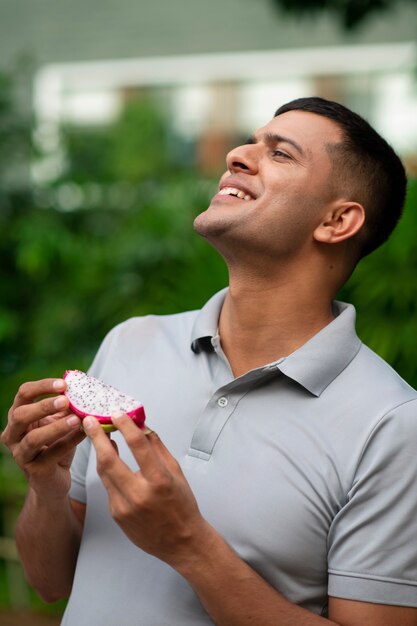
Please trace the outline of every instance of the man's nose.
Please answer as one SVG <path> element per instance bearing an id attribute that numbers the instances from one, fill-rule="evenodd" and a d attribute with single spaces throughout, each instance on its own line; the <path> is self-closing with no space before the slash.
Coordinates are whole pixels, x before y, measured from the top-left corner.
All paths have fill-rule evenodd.
<path id="1" fill-rule="evenodd" d="M 233 149 L 227 154 L 226 159 L 227 168 L 230 172 L 243 171 L 249 174 L 255 174 L 258 170 L 258 156 L 255 144 L 244 144 L 246 145 L 239 146 Z"/>

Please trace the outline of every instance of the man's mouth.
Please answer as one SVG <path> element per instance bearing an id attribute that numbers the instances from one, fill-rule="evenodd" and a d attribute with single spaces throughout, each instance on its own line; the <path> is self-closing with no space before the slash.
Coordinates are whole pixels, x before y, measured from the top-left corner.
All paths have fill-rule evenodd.
<path id="1" fill-rule="evenodd" d="M 233 187 L 224 187 L 217 193 L 220 195 L 228 195 L 237 197 L 243 200 L 248 201 L 253 199 L 251 195 L 247 194 L 241 190 Z"/>

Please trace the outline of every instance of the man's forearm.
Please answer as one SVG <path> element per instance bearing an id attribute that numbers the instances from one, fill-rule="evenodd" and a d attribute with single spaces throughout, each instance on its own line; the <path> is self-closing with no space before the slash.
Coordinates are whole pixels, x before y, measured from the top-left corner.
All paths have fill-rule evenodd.
<path id="1" fill-rule="evenodd" d="M 201 547 L 201 554 L 195 554 L 191 559 L 176 566 L 177 571 L 184 576 L 196 592 L 209 615 L 216 626 L 338 626 L 334 623 L 289 602 L 243 561 L 222 539 L 213 529 L 210 541 Z"/>
<path id="2" fill-rule="evenodd" d="M 72 509 L 68 497 L 59 500 L 47 501 L 39 499 L 34 491 L 30 489 L 27 496 L 25 504 L 18 521 L 16 531 L 16 543 L 28 581 L 45 601 L 52 602 L 69 595 L 71 590 L 74 572 L 81 538 L 82 528 Z"/>

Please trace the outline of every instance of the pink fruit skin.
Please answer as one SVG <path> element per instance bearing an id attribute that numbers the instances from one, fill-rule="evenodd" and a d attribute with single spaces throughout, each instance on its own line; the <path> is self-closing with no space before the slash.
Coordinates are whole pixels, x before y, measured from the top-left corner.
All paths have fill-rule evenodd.
<path id="1" fill-rule="evenodd" d="M 141 405 L 135 409 L 126 413 L 134 422 L 139 428 L 143 429 L 145 424 L 145 414 L 144 407 Z M 75 414 L 82 419 L 88 415 L 91 415 L 90 413 L 86 413 L 82 411 L 69 402 L 69 409 Z M 111 416 L 92 415 L 94 417 L 102 424 L 112 424 Z M 65 379 L 69 372 L 67 369 L 63 377 Z M 65 391 L 61 393 L 65 396 Z"/>

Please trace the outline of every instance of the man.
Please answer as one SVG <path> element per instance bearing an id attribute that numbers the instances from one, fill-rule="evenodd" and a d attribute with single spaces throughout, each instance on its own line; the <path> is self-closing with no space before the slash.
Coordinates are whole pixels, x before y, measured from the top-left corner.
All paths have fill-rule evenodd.
<path id="1" fill-rule="evenodd" d="M 158 431 L 145 436 L 125 415 L 113 416 L 117 430 L 112 444 L 92 417 L 83 421 L 88 437 L 84 442 L 77 417 L 69 415 L 65 397 L 38 398 L 64 390 L 65 382 L 51 379 L 22 384 L 10 412 L 3 439 L 29 480 L 29 493 L 17 526 L 17 542 L 28 579 L 47 601 L 71 595 L 63 622 L 64 626 L 124 625 L 313 626 L 327 623 L 345 626 L 413 626 L 417 624 L 417 394 L 359 340 L 354 331 L 354 307 L 333 300 L 361 257 L 386 240 L 402 212 L 406 181 L 402 165 L 389 146 L 363 120 L 339 104 L 309 97 L 281 106 L 273 120 L 227 156 L 227 170 L 208 209 L 196 218 L 195 229 L 222 253 L 230 272 L 229 289 L 215 295 L 200 312 L 128 320 L 108 333 L 90 372 L 144 402 L 150 427 Z"/>

